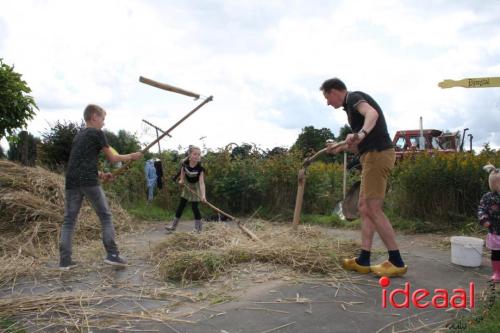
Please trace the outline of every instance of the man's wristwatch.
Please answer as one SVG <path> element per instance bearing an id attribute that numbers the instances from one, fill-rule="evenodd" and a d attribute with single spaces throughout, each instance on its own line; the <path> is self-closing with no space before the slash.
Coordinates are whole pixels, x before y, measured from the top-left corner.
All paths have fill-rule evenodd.
<path id="1" fill-rule="evenodd" d="M 360 133 L 364 133 L 364 137 L 365 137 L 369 134 L 368 133 L 366 130 L 362 129 L 357 133 L 359 134 Z"/>

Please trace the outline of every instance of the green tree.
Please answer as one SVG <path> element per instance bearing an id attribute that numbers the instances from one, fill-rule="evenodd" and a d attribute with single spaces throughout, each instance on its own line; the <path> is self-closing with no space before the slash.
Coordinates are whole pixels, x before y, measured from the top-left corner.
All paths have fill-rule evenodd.
<path id="1" fill-rule="evenodd" d="M 248 158 L 251 154 L 253 146 L 247 143 L 243 143 L 243 144 L 238 146 L 234 148 L 233 149 L 231 153 L 232 158 L 242 158 L 240 159 Z"/>
<path id="2" fill-rule="evenodd" d="M 338 137 L 338 141 L 340 141 L 344 140 L 347 136 L 348 134 L 352 133 L 352 130 L 350 126 L 346 124 L 344 126 L 340 128 Z"/>
<path id="3" fill-rule="evenodd" d="M 128 132 L 125 130 L 119 130 L 117 135 L 114 132 L 105 130 L 105 132 L 109 145 L 113 147 L 119 154 L 128 154 L 140 150 L 140 143 L 137 138 L 135 134 Z"/>
<path id="4" fill-rule="evenodd" d="M 286 154 L 288 151 L 288 149 L 283 147 L 274 147 L 274 148 L 268 151 L 266 155 L 266 157 L 270 157 L 282 155 Z"/>
<path id="5" fill-rule="evenodd" d="M 0 58 L 0 139 L 3 137 L 12 135 L 16 129 L 26 127 L 28 121 L 34 118 L 35 113 L 34 109 L 38 109 L 33 97 L 28 95 L 31 91 L 26 82 L 21 79 L 21 74 L 14 71 L 14 68 L 4 63 L 2 58 Z"/>
<path id="6" fill-rule="evenodd" d="M 303 128 L 296 141 L 292 147 L 292 149 L 297 150 L 302 152 L 303 157 L 310 155 L 324 148 L 328 139 L 335 139 L 335 137 L 331 130 L 327 128 L 317 129 L 312 126 L 308 126 Z"/>
<path id="7" fill-rule="evenodd" d="M 58 170 L 65 169 L 69 159 L 73 140 L 78 131 L 85 127 L 84 123 L 68 122 L 56 121 L 58 122 L 50 126 L 52 127 L 45 130 L 42 134 L 42 142 L 40 152 L 40 158 L 41 162 L 51 169 L 54 170 Z"/>
<path id="8" fill-rule="evenodd" d="M 37 151 L 37 146 L 41 139 L 36 138 L 31 134 L 26 131 L 21 131 L 18 135 L 9 137 L 9 150 L 7 156 L 9 160 L 19 162 L 23 165 L 32 167 L 36 165 Z"/>

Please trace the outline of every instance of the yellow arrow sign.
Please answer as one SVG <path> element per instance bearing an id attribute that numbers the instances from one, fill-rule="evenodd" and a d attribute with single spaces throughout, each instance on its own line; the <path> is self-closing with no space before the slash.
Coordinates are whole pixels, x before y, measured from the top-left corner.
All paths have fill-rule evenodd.
<path id="1" fill-rule="evenodd" d="M 467 88 L 475 88 L 496 87 L 500 87 L 500 77 L 486 77 L 482 78 L 466 78 L 458 81 L 452 80 L 445 80 L 438 83 L 438 86 L 442 88 L 462 87 Z"/>

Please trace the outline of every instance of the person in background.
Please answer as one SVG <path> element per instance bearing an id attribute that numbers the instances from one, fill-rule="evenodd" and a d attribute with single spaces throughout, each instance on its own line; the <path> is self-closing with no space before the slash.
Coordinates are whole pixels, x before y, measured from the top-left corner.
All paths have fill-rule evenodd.
<path id="1" fill-rule="evenodd" d="M 183 185 L 180 202 L 171 226 L 167 226 L 166 229 L 169 233 L 175 231 L 187 202 L 191 202 L 192 209 L 195 217 L 195 232 L 201 232 L 202 230 L 201 214 L 198 207 L 199 201 L 206 202 L 204 175 L 204 169 L 201 164 L 201 149 L 195 146 L 190 146 L 188 154 L 188 158 L 184 160 L 181 166 L 181 171 L 179 179 L 179 184 Z"/>
<path id="2" fill-rule="evenodd" d="M 157 182 L 157 177 L 156 170 L 154 166 L 154 162 L 153 159 L 151 159 L 146 161 L 144 170 L 147 189 L 147 200 L 149 205 L 153 201 L 154 195 L 154 190 L 156 186 Z"/>
<path id="3" fill-rule="evenodd" d="M 156 170 L 157 180 L 157 187 L 160 191 L 163 187 L 163 170 L 162 161 L 158 158 L 156 158 L 154 162 L 154 166 Z"/>

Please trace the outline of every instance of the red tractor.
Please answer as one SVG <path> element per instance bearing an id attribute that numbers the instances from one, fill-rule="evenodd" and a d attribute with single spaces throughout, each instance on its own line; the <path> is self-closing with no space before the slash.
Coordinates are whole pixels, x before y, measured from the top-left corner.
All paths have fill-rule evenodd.
<path id="1" fill-rule="evenodd" d="M 468 129 L 467 127 L 463 132 L 461 142 L 459 132 L 445 133 L 442 131 L 434 129 L 416 130 L 406 130 L 396 131 L 393 141 L 396 151 L 397 161 L 401 159 L 406 155 L 418 152 L 427 151 L 431 153 L 437 152 L 442 153 L 455 153 L 459 151 L 463 151 L 465 133 Z M 470 139 L 472 145 L 472 136 L 469 134 Z"/>

